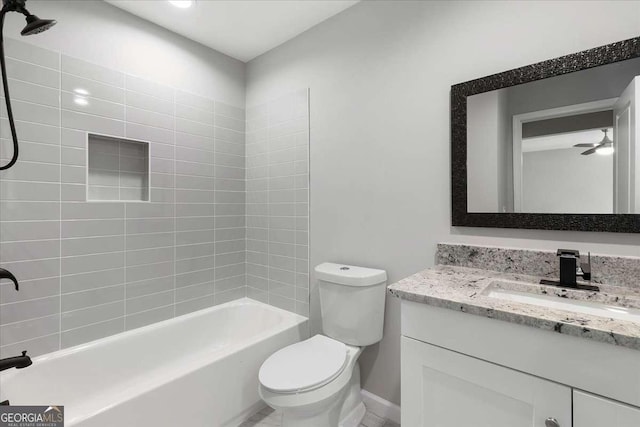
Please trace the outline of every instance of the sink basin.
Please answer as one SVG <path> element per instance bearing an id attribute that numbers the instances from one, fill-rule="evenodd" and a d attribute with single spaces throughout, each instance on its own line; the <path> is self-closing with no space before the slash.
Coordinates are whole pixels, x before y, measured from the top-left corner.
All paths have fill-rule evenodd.
<path id="1" fill-rule="evenodd" d="M 640 324 L 640 299 L 623 295 L 616 295 L 609 293 L 604 294 L 575 290 L 570 290 L 511 282 L 493 282 L 485 292 L 486 296 L 502 300 L 539 306 L 551 309 L 557 309 L 577 313 L 633 322 Z"/>

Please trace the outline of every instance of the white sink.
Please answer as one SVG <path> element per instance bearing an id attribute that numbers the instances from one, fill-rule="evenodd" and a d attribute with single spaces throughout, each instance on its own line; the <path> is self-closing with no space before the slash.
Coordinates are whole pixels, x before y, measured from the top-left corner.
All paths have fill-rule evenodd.
<path id="1" fill-rule="evenodd" d="M 486 295 L 493 298 L 509 301 L 540 306 L 552 309 L 556 309 L 620 320 L 634 322 L 640 324 L 640 309 L 574 299 L 565 298 L 561 298 L 557 296 L 547 295 L 517 290 L 496 288 L 490 287 Z"/>

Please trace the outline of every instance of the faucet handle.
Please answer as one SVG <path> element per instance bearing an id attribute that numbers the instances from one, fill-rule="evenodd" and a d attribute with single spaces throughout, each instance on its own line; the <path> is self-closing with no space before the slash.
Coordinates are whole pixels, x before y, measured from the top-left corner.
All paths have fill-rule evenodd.
<path id="1" fill-rule="evenodd" d="M 26 351 L 22 351 L 22 355 L 23 357 L 27 355 L 27 351 L 25 350 Z"/>
<path id="2" fill-rule="evenodd" d="M 590 251 L 588 254 L 588 262 L 586 263 L 582 263 L 580 264 L 580 268 L 582 272 L 582 275 L 581 273 L 583 279 L 589 281 L 591 280 L 591 266 Z"/>

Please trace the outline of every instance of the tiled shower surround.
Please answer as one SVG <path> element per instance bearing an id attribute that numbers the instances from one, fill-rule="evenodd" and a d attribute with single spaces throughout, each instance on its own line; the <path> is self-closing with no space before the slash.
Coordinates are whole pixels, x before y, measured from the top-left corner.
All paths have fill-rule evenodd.
<path id="1" fill-rule="evenodd" d="M 10 39 L 9 39 L 7 47 L 9 81 L 20 142 L 20 160 L 16 166 L 0 173 L 0 266 L 13 272 L 21 282 L 18 293 L 8 281 L 0 284 L 0 357 L 8 357 L 27 349 L 32 356 L 54 351 L 246 296 L 246 241 L 245 110 Z M 150 201 L 87 202 L 87 133 L 148 142 Z M 11 153 L 10 134 L 4 102 L 1 98 L 0 153 L 4 164 Z M 252 291 L 248 295 L 305 314 L 309 307 L 268 298 Z M 289 293 L 283 296 L 293 301 L 303 296 Z"/>
<path id="2" fill-rule="evenodd" d="M 307 316 L 309 311 L 309 92 L 306 88 L 247 109 L 246 157 L 247 175 L 247 291 L 249 297 Z"/>

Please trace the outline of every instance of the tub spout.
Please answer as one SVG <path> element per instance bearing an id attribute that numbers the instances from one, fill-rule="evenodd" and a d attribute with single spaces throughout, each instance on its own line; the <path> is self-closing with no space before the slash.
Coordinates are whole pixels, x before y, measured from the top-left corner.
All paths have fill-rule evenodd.
<path id="1" fill-rule="evenodd" d="M 32 364 L 30 357 L 26 355 L 27 351 L 23 351 L 21 356 L 17 356 L 3 359 L 0 359 L 0 371 L 4 371 L 4 370 L 12 368 L 21 369 L 28 367 Z"/>

